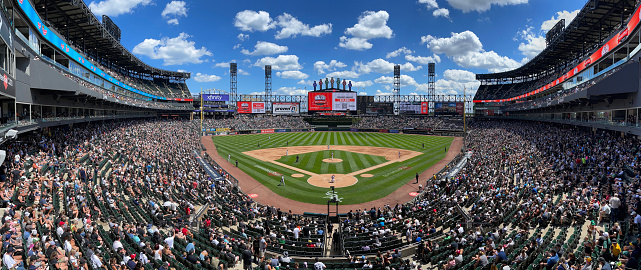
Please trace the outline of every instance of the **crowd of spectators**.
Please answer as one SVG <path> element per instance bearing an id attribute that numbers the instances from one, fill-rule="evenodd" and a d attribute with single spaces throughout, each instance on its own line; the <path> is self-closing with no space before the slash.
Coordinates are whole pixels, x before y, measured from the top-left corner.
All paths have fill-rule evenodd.
<path id="1" fill-rule="evenodd" d="M 463 130 L 463 123 L 462 119 L 449 119 L 433 117 L 422 117 L 400 116 L 378 116 L 376 117 L 363 117 L 356 123 L 352 126 L 353 128 L 370 129 L 410 129 L 433 130 L 437 129 L 458 130 Z"/>
<path id="2" fill-rule="evenodd" d="M 310 124 L 304 121 L 302 117 L 286 116 L 264 116 L 260 115 L 248 116 L 238 115 L 230 118 L 214 119 L 204 119 L 203 124 L 203 128 L 209 129 L 214 128 L 229 128 L 233 130 L 243 130 L 266 129 L 278 128 L 285 129 L 304 129 L 311 128 Z M 200 124 L 200 120 L 194 120 L 194 123 L 199 126 Z"/>
<path id="3" fill-rule="evenodd" d="M 212 166 L 219 177 L 211 178 L 199 164 L 192 152 L 200 148 L 195 122 L 172 120 L 149 120 L 144 121 L 126 121 L 51 128 L 21 135 L 20 140 L 6 145 L 8 161 L 0 168 L 0 199 L 5 209 L 0 229 L 3 239 L 2 262 L 7 268 L 28 269 L 50 266 L 56 269 L 150 269 L 189 268 L 222 269 L 240 265 L 259 265 L 261 269 L 314 267 L 311 260 L 292 259 L 289 254 L 320 256 L 325 246 L 342 247 L 348 252 L 349 268 L 380 268 L 409 269 L 413 266 L 400 255 L 399 249 L 409 244 L 417 245 L 416 260 L 444 269 L 464 269 L 497 265 L 510 269 L 531 265 L 549 269 L 592 269 L 592 265 L 618 264 L 636 270 L 641 252 L 640 240 L 632 236 L 641 227 L 641 191 L 638 158 L 641 152 L 638 141 L 606 132 L 588 132 L 537 123 L 509 122 L 475 122 L 464 149 L 473 153 L 458 175 L 448 179 L 441 175 L 422 181 L 417 199 L 405 204 L 349 210 L 340 224 L 325 224 L 324 219 L 299 217 L 288 211 L 258 204 L 225 179 L 229 176 L 220 167 Z M 190 216 L 202 205 L 209 205 L 201 221 L 203 229 L 197 230 L 189 224 Z"/>

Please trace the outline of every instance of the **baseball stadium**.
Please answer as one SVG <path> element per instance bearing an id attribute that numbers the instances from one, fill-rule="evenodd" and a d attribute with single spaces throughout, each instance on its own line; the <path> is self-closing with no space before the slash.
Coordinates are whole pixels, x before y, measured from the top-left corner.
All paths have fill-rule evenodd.
<path id="1" fill-rule="evenodd" d="M 317 17 L 304 16 L 305 3 L 274 4 L 207 1 L 98 0 L 1 0 L 0 5 L 0 201 L 1 268 L 9 270 L 136 270 L 140 269 L 181 270 L 343 270 L 364 269 L 399 270 L 544 270 L 640 270 L 641 248 L 641 2 L 633 0 L 586 0 L 558 3 L 518 1 L 424 0 L 391 5 L 379 0 L 318 7 Z M 497 42 L 483 44 L 473 31 L 498 32 L 516 18 L 529 24 L 506 34 L 526 57 L 519 61 Z M 554 12 L 550 6 L 576 7 L 576 12 Z M 416 27 L 430 34 L 405 39 Z M 214 36 L 214 42 L 201 40 L 201 36 Z M 543 22 L 539 32 L 531 24 Z M 369 62 L 362 55 L 380 57 Z M 300 49 L 300 58 L 290 51 Z"/>

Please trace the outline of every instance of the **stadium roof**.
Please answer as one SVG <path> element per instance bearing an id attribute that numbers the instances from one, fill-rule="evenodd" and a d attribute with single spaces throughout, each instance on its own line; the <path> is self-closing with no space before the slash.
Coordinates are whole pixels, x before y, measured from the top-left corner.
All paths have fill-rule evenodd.
<path id="1" fill-rule="evenodd" d="M 150 66 L 139 59 L 130 52 L 117 40 L 107 31 L 86 5 L 83 0 L 32 0 L 37 11 L 48 26 L 55 28 L 62 37 L 73 43 L 80 49 L 84 48 L 85 53 L 95 56 L 94 59 L 108 58 L 112 65 L 122 68 L 121 72 L 144 75 L 174 77 L 184 79 L 190 78 L 190 73 L 164 70 Z"/>
<path id="2" fill-rule="evenodd" d="M 476 74 L 477 80 L 486 80 L 534 76 L 563 67 L 568 63 L 578 58 L 585 56 L 597 45 L 607 39 L 614 30 L 618 30 L 621 26 L 635 10 L 636 0 L 588 0 L 574 20 L 568 24 L 564 31 L 541 52 L 527 63 L 516 69 L 504 72 L 488 74 Z"/>

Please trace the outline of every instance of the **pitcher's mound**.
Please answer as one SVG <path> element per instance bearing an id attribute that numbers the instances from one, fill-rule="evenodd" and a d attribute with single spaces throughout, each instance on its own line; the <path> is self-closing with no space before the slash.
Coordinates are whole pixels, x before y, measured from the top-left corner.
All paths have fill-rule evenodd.
<path id="1" fill-rule="evenodd" d="M 305 176 L 302 174 L 292 174 L 291 176 L 295 178 L 300 178 Z"/>
<path id="2" fill-rule="evenodd" d="M 324 159 L 321 161 L 328 163 L 338 163 L 343 161 L 342 159 L 334 158 L 335 159 L 327 158 L 325 159 Z"/>
<path id="3" fill-rule="evenodd" d="M 353 176 L 350 176 L 342 174 L 334 174 L 335 178 L 334 179 L 334 183 L 331 183 L 332 174 L 322 174 L 320 175 L 316 175 L 309 178 L 307 182 L 312 185 L 319 187 L 326 188 L 330 188 L 330 186 L 334 186 L 336 188 L 347 187 L 356 184 L 359 180 Z"/>

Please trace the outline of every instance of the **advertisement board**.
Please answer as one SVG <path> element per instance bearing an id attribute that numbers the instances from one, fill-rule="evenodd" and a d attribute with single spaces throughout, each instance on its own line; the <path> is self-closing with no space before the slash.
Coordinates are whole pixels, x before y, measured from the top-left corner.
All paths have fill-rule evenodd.
<path id="1" fill-rule="evenodd" d="M 265 102 L 258 102 L 244 101 L 241 101 L 237 102 L 237 109 L 238 113 L 244 114 L 259 113 L 265 113 Z"/>
<path id="2" fill-rule="evenodd" d="M 421 114 L 429 114 L 429 102 L 421 102 Z"/>
<path id="3" fill-rule="evenodd" d="M 266 106 L 265 107 L 265 102 L 252 102 L 252 109 L 251 113 L 260 114 L 264 114 Z"/>
<path id="4" fill-rule="evenodd" d="M 434 108 L 435 115 L 463 115 L 463 103 L 461 102 L 436 102 L 435 105 L 435 110 Z"/>
<path id="5" fill-rule="evenodd" d="M 400 102 L 399 107 L 399 112 L 402 114 L 421 114 L 421 102 Z"/>
<path id="6" fill-rule="evenodd" d="M 332 93 L 330 92 L 310 92 L 308 98 L 308 110 L 311 111 L 321 111 L 325 110 L 327 111 L 332 110 Z"/>
<path id="7" fill-rule="evenodd" d="M 293 114 L 299 114 L 300 112 L 300 104 L 298 103 L 273 103 L 272 106 L 272 112 L 274 115 Z"/>
<path id="8" fill-rule="evenodd" d="M 273 129 L 263 129 L 262 128 L 261 133 L 275 133 L 275 130 Z"/>
<path id="9" fill-rule="evenodd" d="M 252 102 L 240 101 L 238 102 L 237 103 L 237 110 L 239 114 L 247 114 L 252 113 Z"/>
<path id="10" fill-rule="evenodd" d="M 355 92 L 334 92 L 332 98 L 332 110 L 340 111 L 344 111 L 348 110 L 352 111 L 356 111 L 357 108 L 356 103 L 356 97 L 357 93 Z"/>
<path id="11" fill-rule="evenodd" d="M 225 101 L 229 101 L 229 95 L 223 94 L 203 94 L 202 97 L 203 97 L 203 101 L 215 102 L 218 101 L 224 102 Z"/>
<path id="12" fill-rule="evenodd" d="M 347 110 L 354 111 L 357 109 L 356 100 L 357 92 L 309 92 L 308 101 L 308 111 L 345 111 Z"/>
<path id="13" fill-rule="evenodd" d="M 382 114 L 380 115 L 393 114 L 394 112 L 394 104 L 391 102 L 374 102 L 370 103 L 367 103 L 366 108 L 366 114 Z"/>

